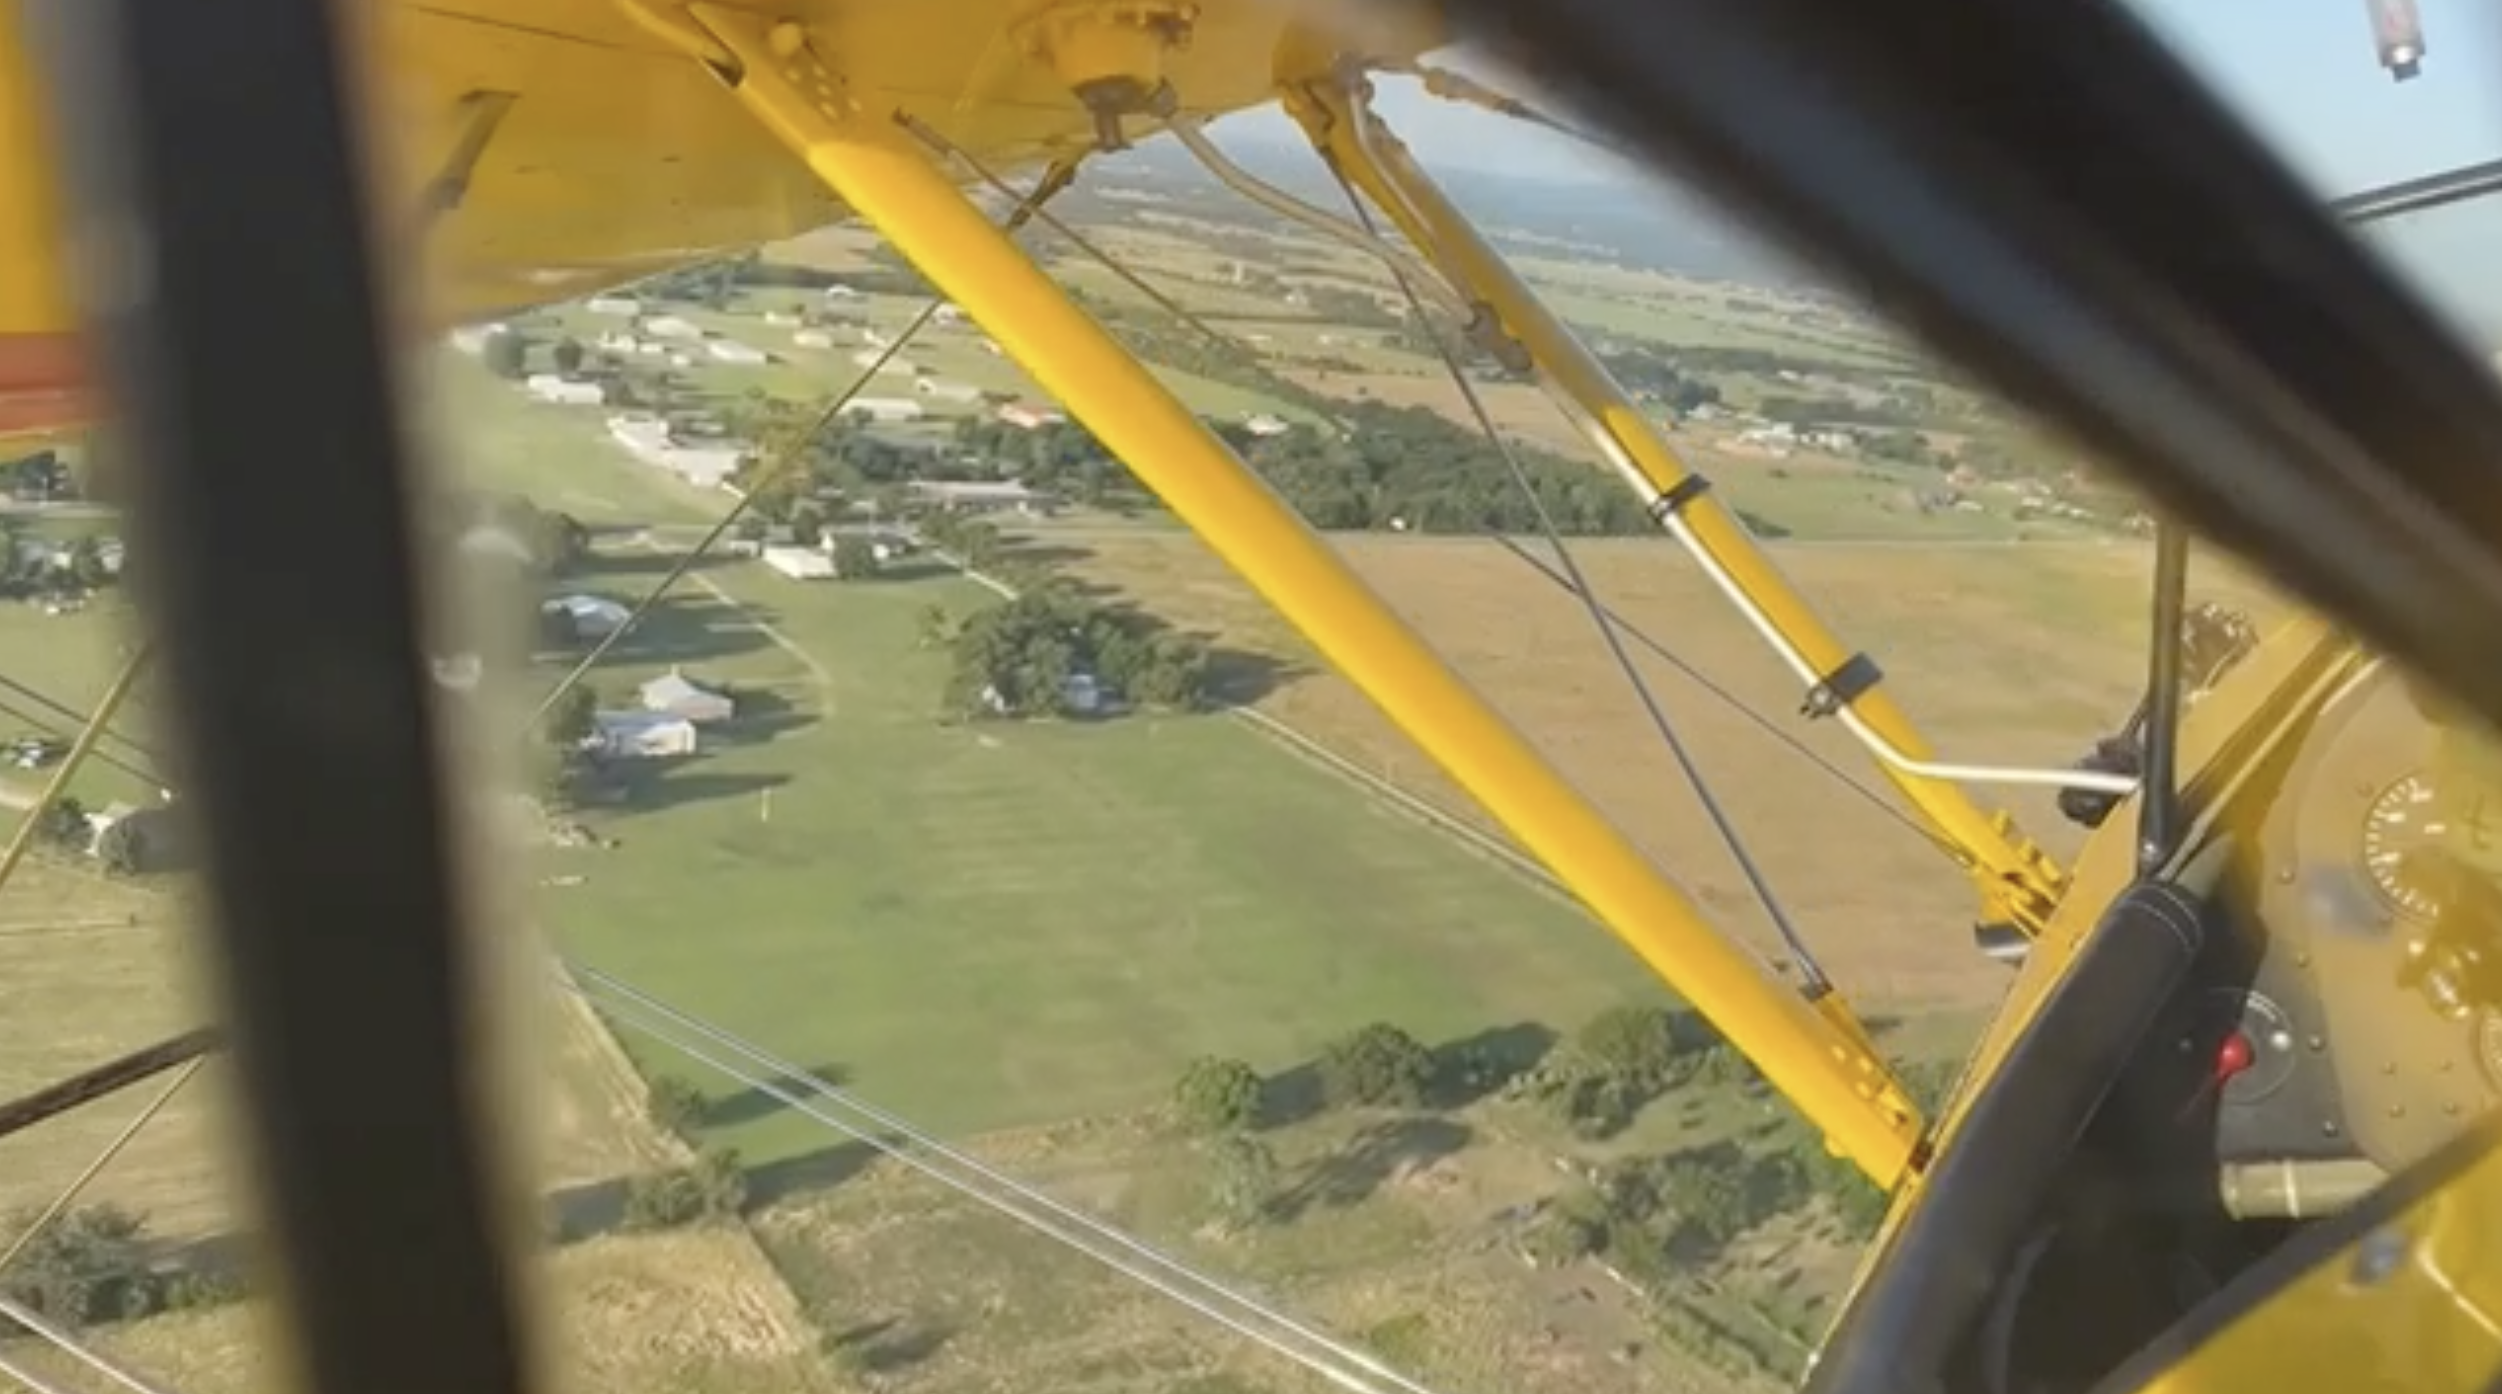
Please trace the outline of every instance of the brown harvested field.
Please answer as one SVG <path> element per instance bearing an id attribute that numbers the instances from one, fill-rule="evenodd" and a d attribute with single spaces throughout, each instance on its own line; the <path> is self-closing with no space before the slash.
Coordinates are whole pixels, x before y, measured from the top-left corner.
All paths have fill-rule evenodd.
<path id="1" fill-rule="evenodd" d="M 1473 431 L 1479 426 L 1441 365 L 1420 356 L 1414 359 L 1418 371 L 1349 373 L 1301 367 L 1279 368 L 1279 376 L 1332 398 L 1375 400 L 1390 406 L 1424 406 Z M 1472 386 L 1499 430 L 1544 447 L 1578 456 L 1589 447 L 1542 389 L 1532 384 L 1472 381 Z"/>
<path id="2" fill-rule="evenodd" d="M 873 230 L 853 223 L 823 228 L 773 245 L 765 253 L 769 261 L 837 273 L 870 270 L 877 264 L 868 255 L 882 241 Z"/>
<path id="3" fill-rule="evenodd" d="M 792 1394 L 837 1388 L 787 1287 L 744 1227 L 649 1235 L 607 1235 L 557 1249 L 539 1266 L 544 1306 L 559 1335 L 551 1354 L 570 1389 L 680 1394 Z M 20 870 L 0 895 L 0 1092 L 10 1097 L 207 1020 L 183 904 L 175 896 L 38 861 Z M 541 993 L 530 1001 L 528 1093 L 519 1096 L 538 1130 L 532 1159 L 544 1185 L 580 1195 L 611 1189 L 597 1184 L 682 1161 L 685 1152 L 648 1123 L 640 1082 L 601 1023 L 573 996 Z M 142 1213 L 153 1236 L 177 1245 L 233 1230 L 239 1210 L 221 1122 L 229 1105 L 223 1068 L 210 1063 L 82 1194 Z M 189 1394 L 268 1389 L 275 1378 L 264 1308 L 247 1304 L 99 1329 L 92 1338 L 145 1373 Z M 0 1215 L 48 1203 L 163 1085 L 144 1084 L 0 1140 Z M 9 1354 L 86 1388 L 51 1352 L 17 1342 Z"/>
<path id="4" fill-rule="evenodd" d="M 199 1025 L 205 1018 L 178 901 L 62 864 L 38 860 L 21 867 L 0 892 L 0 1071 L 0 1096 L 13 1097 Z M 167 1237 L 195 1237 L 222 1226 L 224 1173 L 209 1126 L 222 1080 L 212 1065 L 178 1095 L 95 1182 L 89 1196 L 143 1211 Z M 0 1140 L 0 1214 L 48 1202 L 164 1085 L 155 1080 Z"/>
<path id="5" fill-rule="evenodd" d="M 2126 716 L 2141 686 L 2146 547 L 2032 544 L 2019 546 L 1785 546 L 1774 553 L 1783 569 L 1844 636 L 1880 661 L 1891 689 L 1945 758 L 1971 763 L 2066 764 Z M 1766 943 L 1771 931 L 1576 601 L 1489 540 L 1339 536 L 1340 552 L 1586 793 L 1706 905 Z M 1923 841 L 1706 694 L 1666 662 L 1646 657 L 1641 667 L 1791 915 L 1845 988 L 1877 1001 L 1947 1005 L 1993 999 L 2005 979 L 1969 947 L 1974 904 L 1966 880 Z M 1308 671 L 1259 699 L 1259 706 L 1364 766 L 1482 823 L 1489 821 L 1345 681 L 1319 668 L 1297 636 L 1187 534 L 1105 532 L 1068 537 L 1075 572 L 1236 648 L 1289 658 Z M 1574 555 L 1612 608 L 1866 786 L 1881 787 L 1870 763 L 1838 728 L 1797 718 L 1797 685 L 1667 540 L 1577 543 Z M 2040 793 L 1981 791 L 2053 850 L 2071 852 L 2080 837 Z M 2270 607 L 2247 582 L 2205 565 L 2193 573 L 2197 592 Z"/>
<path id="6" fill-rule="evenodd" d="M 15 1096 L 201 1024 L 209 1018 L 184 905 L 168 894 L 42 862 L 22 868 L 0 894 L 0 1096 Z M 571 997 L 543 996 L 532 1042 L 539 1060 L 524 1098 L 541 1128 L 529 1159 L 550 1187 L 601 1180 L 666 1164 L 674 1157 L 642 1116 L 639 1083 L 597 1022 Z M 167 1240 L 191 1240 L 228 1228 L 235 1210 L 232 1165 L 220 1124 L 229 1103 L 225 1070 L 213 1060 L 173 1097 L 86 1191 L 86 1200 L 119 1204 L 145 1216 L 151 1232 Z M 169 1074 L 0 1140 L 0 1214 L 46 1203 L 173 1079 Z"/>

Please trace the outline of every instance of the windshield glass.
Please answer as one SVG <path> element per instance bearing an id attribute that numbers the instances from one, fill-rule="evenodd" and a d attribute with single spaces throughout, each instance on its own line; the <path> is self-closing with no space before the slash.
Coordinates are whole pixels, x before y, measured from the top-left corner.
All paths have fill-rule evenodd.
<path id="1" fill-rule="evenodd" d="M 2131 0 L 2146 24 L 2324 200 L 2502 159 L 2502 91 L 2489 78 L 2502 60 L 2502 15 L 2472 0 L 2410 0 L 2396 4 L 2307 4 L 2265 8 L 2201 4 L 2194 0 Z M 2480 353 L 2502 342 L 2502 279 L 2490 254 L 2502 232 L 2502 201 L 2485 198 L 2375 224 L 2365 235 Z M 2401 80 L 2385 62 L 2376 36 L 2384 29 L 2393 36 L 2417 35 L 2423 53 L 2413 74 Z M 2376 29 L 2375 14 L 2391 17 Z"/>
<path id="2" fill-rule="evenodd" d="M 492 70 L 526 91 L 413 272 L 426 328 L 407 355 L 430 468 L 415 527 L 449 620 L 424 658 L 452 730 L 514 1021 L 514 1149 L 529 1148 L 533 1256 L 569 1369 L 613 1394 L 953 1393 L 1063 1385 L 1209 1394 L 1752 1391 L 1793 1384 L 1876 1230 L 1885 1199 L 1712 1027 L 1556 877 L 1519 815 L 1586 798 L 1585 842 L 1622 841 L 1626 879 L 1661 882 L 1785 987 L 1836 985 L 1909 1098 L 1933 1110 L 2010 982 L 2005 959 L 2138 771 L 2155 521 L 2134 491 L 1696 195 L 1488 95 L 1540 96 L 1465 52 L 1378 82 L 1378 111 L 1435 185 L 1606 371 L 1560 389 L 1479 319 L 1440 242 L 1342 184 L 1260 80 L 1268 50 L 1212 25 L 1175 81 L 1204 130 L 1095 156 L 1020 242 L 1149 374 L 1112 399 L 1070 325 L 1016 330 L 838 203 L 702 70 L 622 48 L 609 7 L 533 0 L 546 24 L 484 40 L 429 8 L 377 43 L 379 70 L 447 87 Z M 127 462 L 81 421 L 0 448 L 0 795 L 30 831 L 0 908 L 0 1096 L 31 1091 L 210 1021 L 195 912 L 199 861 L 123 565 Z M 0 1140 L 0 1211 L 30 1242 L 0 1292 L 179 1394 L 243 1394 L 275 1377 L 213 1062 Z M 2347 0 L 2143 0 L 2147 15 L 2330 196 L 2502 155 L 2501 32 L 2471 4 L 2426 0 L 2423 74 L 2394 86 Z M 1011 39 L 900 2 L 861 22 L 862 84 L 913 117 L 923 155 L 994 217 L 1102 128 Z M 2480 350 L 2502 336 L 2501 205 L 2390 220 L 2369 234 Z M 1428 703 L 1366 690 L 1308 577 L 1338 566 L 1458 675 Z M 2289 609 L 2263 582 L 2200 546 L 2190 572 L 2192 703 Z M 1491 808 L 1461 759 L 1410 734 L 1478 699 L 1561 781 L 1556 796 Z M 1296 573 L 1201 536 L 1270 499 L 1321 539 Z M 1657 500 L 1684 471 L 1711 481 L 1712 546 Z M 1186 521 L 1176 500 L 1237 457 L 1259 484 Z M 1144 398 L 1178 404 L 1153 450 L 1113 448 L 1120 420 Z M 429 169 L 477 104 L 410 122 Z M 41 319 L 0 280 L 0 330 Z M 90 708 L 110 697 L 110 733 L 72 751 Z M 1732 558 L 1774 603 L 1733 604 Z M 831 30 L 865 7 L 799 6 Z M 1626 433 L 1594 444 L 1593 401 Z"/>

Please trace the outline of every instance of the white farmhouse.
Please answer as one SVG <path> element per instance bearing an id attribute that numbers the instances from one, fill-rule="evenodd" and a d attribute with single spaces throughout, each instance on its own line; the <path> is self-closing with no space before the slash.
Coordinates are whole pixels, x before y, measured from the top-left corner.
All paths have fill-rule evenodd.
<path id="1" fill-rule="evenodd" d="M 688 756 L 697 752 L 698 736 L 696 724 L 682 716 L 652 711 L 595 712 L 592 733 L 587 744 L 602 754 L 618 758 L 664 758 Z"/>

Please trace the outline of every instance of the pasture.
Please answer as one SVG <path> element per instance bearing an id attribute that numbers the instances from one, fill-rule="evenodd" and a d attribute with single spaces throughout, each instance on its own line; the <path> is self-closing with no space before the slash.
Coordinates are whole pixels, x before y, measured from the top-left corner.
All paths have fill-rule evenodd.
<path id="1" fill-rule="evenodd" d="M 751 564 L 711 566 L 591 679 L 612 705 L 670 664 L 753 695 L 749 710 L 692 760 L 652 776 L 625 806 L 583 814 L 621 847 L 548 853 L 544 872 L 582 880 L 539 895 L 536 911 L 577 956 L 807 1065 L 834 1068 L 872 1097 L 944 1132 L 970 1132 L 1121 1111 L 1152 1103 L 1193 1055 L 1236 1054 L 1268 1069 L 1297 1064 L 1328 1036 L 1387 1019 L 1434 1043 L 1523 1022 L 1569 1023 L 1650 989 L 1636 964 L 1545 893 L 1221 717 L 1133 717 L 1086 723 L 944 725 L 936 719 L 947 660 L 918 641 L 923 613 L 935 605 L 959 615 L 993 598 L 951 575 L 844 585 L 795 583 Z M 757 1161 L 797 1160 L 823 1140 L 733 1084 L 669 1065 L 709 1089 L 717 1135 Z M 1224 655 L 1237 683 L 1300 682 L 1251 655 Z M 620 575 L 656 575 L 661 559 L 619 556 Z"/>
<path id="2" fill-rule="evenodd" d="M 1890 688 L 1947 758 L 1971 762 L 2067 764 L 2124 718 L 2141 688 L 2147 551 L 2143 545 L 1855 546 L 1777 546 L 1778 563 L 1844 637 L 1879 660 Z M 1771 931 L 1576 600 L 1490 541 L 1340 535 L 1334 541 L 1358 571 L 1606 813 L 1729 923 L 1769 944 Z M 1847 990 L 1886 1003 L 1974 1004 L 1995 998 L 2004 974 L 1969 949 L 1969 883 L 1923 841 L 1710 696 L 1683 671 L 1637 648 L 1640 666 L 1787 908 Z M 1866 787 L 1884 789 L 1871 764 L 1842 731 L 1795 717 L 1800 693 L 1753 634 L 1665 538 L 1576 543 L 1575 556 L 1610 607 Z M 1036 528 L 1032 545 L 1056 550 L 1075 574 L 1237 647 L 1301 666 L 1317 666 L 1299 637 L 1186 532 Z M 1399 784 L 1480 823 L 1485 816 L 1346 682 L 1321 672 L 1261 698 L 1260 707 Z M 2029 832 L 2056 851 L 2070 851 L 2081 836 L 2040 795 L 2005 798 Z M 2192 574 L 2198 593 L 2270 607 L 2245 579 L 2205 565 Z"/>

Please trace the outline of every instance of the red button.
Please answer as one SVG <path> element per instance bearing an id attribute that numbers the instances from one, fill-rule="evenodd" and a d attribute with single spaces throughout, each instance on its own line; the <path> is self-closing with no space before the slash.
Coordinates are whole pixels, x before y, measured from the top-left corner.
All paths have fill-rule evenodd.
<path id="1" fill-rule="evenodd" d="M 2220 1042 L 2214 1064 L 2215 1079 L 2220 1083 L 2248 1070 L 2255 1062 L 2254 1048 L 2249 1038 L 2241 1031 L 2234 1031 Z"/>

